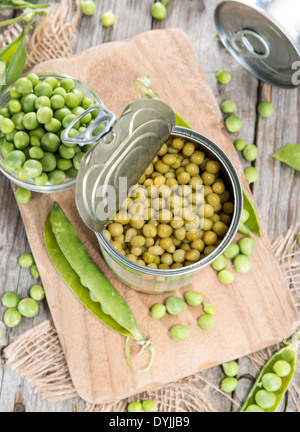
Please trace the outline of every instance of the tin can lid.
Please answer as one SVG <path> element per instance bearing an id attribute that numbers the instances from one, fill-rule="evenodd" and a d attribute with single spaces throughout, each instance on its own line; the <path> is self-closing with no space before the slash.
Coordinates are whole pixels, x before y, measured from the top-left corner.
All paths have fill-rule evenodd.
<path id="1" fill-rule="evenodd" d="M 78 174 L 76 188 L 76 204 L 81 217 L 87 226 L 95 232 L 101 232 L 105 227 L 115 216 L 121 204 L 127 197 L 131 187 L 136 185 L 163 145 L 168 139 L 176 123 L 175 115 L 172 109 L 166 104 L 158 100 L 142 99 L 133 102 L 128 105 L 119 119 L 109 133 L 103 136 L 88 152 L 83 159 Z"/>
<path id="2" fill-rule="evenodd" d="M 222 42 L 235 59 L 247 70 L 260 79 L 272 85 L 284 88 L 296 88 L 300 83 L 296 76 L 297 63 L 300 61 L 300 48 L 299 41 L 290 32 L 294 27 L 293 23 L 289 24 L 289 31 L 283 23 L 285 21 L 275 14 L 275 9 L 271 7 L 275 2 L 271 0 L 265 1 L 256 1 L 252 0 L 236 1 L 224 0 L 216 7 L 215 14 L 215 22 L 218 33 Z M 299 12 L 299 2 L 296 0 L 296 6 Z M 297 15 L 297 11 L 290 11 L 290 17 L 293 13 Z M 299 23 L 299 13 L 297 18 Z M 284 6 L 281 1 L 282 8 Z"/>

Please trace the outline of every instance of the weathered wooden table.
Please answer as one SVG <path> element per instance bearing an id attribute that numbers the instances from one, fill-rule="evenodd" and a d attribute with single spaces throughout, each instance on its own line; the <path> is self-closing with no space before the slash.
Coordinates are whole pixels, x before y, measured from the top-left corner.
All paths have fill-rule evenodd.
<path id="1" fill-rule="evenodd" d="M 152 19 L 149 11 L 154 0 L 96 0 L 97 12 L 93 17 L 83 17 L 78 28 L 75 52 L 103 43 L 125 39 L 143 32 L 160 28 L 179 28 L 186 32 L 195 49 L 205 76 L 218 102 L 229 98 L 238 102 L 239 113 L 244 120 L 243 137 L 248 144 L 255 143 L 259 150 L 259 156 L 255 164 L 260 177 L 253 187 L 254 196 L 268 230 L 271 241 L 284 234 L 289 227 L 300 221 L 300 174 L 272 160 L 272 154 L 285 144 L 300 143 L 300 89 L 284 90 L 269 86 L 259 81 L 240 66 L 216 39 L 216 31 L 212 15 L 219 0 L 173 0 L 168 6 L 168 17 L 161 23 Z M 26 235 L 9 181 L 1 174 L 0 179 L 0 195 L 1 199 L 0 214 L 0 295 L 9 290 L 17 291 L 21 296 L 25 296 L 33 281 L 26 270 L 21 269 L 17 264 L 18 256 L 29 250 Z M 37 412 L 65 412 L 80 411 L 84 409 L 84 403 L 78 399 L 57 403 L 51 403 L 42 399 L 28 382 L 9 368 L 2 362 L 0 370 L 0 412 L 18 411 Z M 32 320 L 26 320 L 17 328 L 7 332 L 6 344 L 13 342 L 25 331 L 49 318 L 50 314 L 45 301 L 38 316 Z M 257 105 L 262 100 L 270 100 L 274 104 L 275 113 L 266 123 L 257 117 Z M 230 86 L 222 86 L 217 83 L 214 73 L 223 68 L 231 71 L 232 79 Z M 106 29 L 100 25 L 100 14 L 110 9 L 114 11 L 116 18 L 114 26 Z M 217 395 L 213 403 L 219 411 L 232 411 L 231 402 Z M 213 368 L 203 372 L 206 379 L 218 385 L 220 378 L 220 368 Z M 240 366 L 244 373 L 251 373 L 248 362 L 243 358 Z M 288 399 L 285 409 L 289 411 L 296 411 L 295 402 Z M 295 378 L 295 384 L 299 386 L 300 378 L 298 373 Z M 245 168 L 249 165 L 241 156 L 242 164 Z"/>

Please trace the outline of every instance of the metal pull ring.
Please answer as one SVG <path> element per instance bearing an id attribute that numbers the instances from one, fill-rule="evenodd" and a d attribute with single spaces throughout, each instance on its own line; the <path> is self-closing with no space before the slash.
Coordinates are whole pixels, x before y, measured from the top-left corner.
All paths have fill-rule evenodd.
<path id="1" fill-rule="evenodd" d="M 115 114 L 110 111 L 102 105 L 94 105 L 83 112 L 74 119 L 68 126 L 63 133 L 62 140 L 64 144 L 69 144 L 83 146 L 87 145 L 92 144 L 100 140 L 101 137 L 108 133 L 117 121 Z M 75 124 L 88 114 L 94 111 L 99 111 L 97 116 L 87 128 L 87 129 L 75 137 L 68 137 L 71 130 L 75 125 Z M 95 130 L 101 125 L 105 124 L 105 126 L 98 134 L 94 135 Z"/>
<path id="2" fill-rule="evenodd" d="M 267 41 L 258 33 L 252 30 L 245 29 L 237 32 L 232 36 L 230 40 L 231 44 L 235 50 L 240 54 L 246 57 L 261 59 L 267 59 L 270 55 L 270 47 Z"/>

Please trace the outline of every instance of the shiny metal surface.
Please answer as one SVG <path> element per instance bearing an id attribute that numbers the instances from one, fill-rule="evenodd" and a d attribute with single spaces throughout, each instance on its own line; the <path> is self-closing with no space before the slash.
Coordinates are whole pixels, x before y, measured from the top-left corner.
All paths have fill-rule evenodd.
<path id="1" fill-rule="evenodd" d="M 128 194 L 129 189 L 137 183 L 160 149 L 169 136 L 176 123 L 174 112 L 169 106 L 158 100 L 143 99 L 130 103 L 109 133 L 104 136 L 83 158 L 77 179 L 76 192 L 76 204 L 82 219 L 89 228 L 96 232 L 100 232 L 115 215 L 119 208 L 119 202 L 124 201 Z M 97 124 L 102 121 L 100 112 Z"/>
<path id="2" fill-rule="evenodd" d="M 126 258 L 115 249 L 107 239 L 103 233 L 96 233 L 100 245 L 101 251 L 108 265 L 122 281 L 136 290 L 142 292 L 150 294 L 158 294 L 172 291 L 190 284 L 201 272 L 205 268 L 213 262 L 216 258 L 222 254 L 232 241 L 238 230 L 242 214 L 243 206 L 243 191 L 238 174 L 230 160 L 224 152 L 214 143 L 204 136 L 192 130 L 180 127 L 175 127 L 172 132 L 171 137 L 179 137 L 193 142 L 214 160 L 218 160 L 222 165 L 223 175 L 234 199 L 235 208 L 232 221 L 228 232 L 222 242 L 213 253 L 200 261 L 190 266 L 179 269 L 167 270 L 160 270 L 142 266 L 133 262 Z"/>
<path id="3" fill-rule="evenodd" d="M 215 22 L 218 33 L 224 45 L 237 61 L 246 69 L 258 78 L 272 85 L 289 89 L 298 87 L 300 83 L 298 69 L 300 69 L 300 0 L 241 0 L 237 1 L 225 0 L 218 4 L 215 11 Z"/>

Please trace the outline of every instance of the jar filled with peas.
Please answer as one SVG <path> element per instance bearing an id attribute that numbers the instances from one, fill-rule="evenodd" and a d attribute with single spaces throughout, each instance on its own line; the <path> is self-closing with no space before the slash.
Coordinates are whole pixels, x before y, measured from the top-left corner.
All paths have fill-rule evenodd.
<path id="1" fill-rule="evenodd" d="M 52 192 L 66 190 L 74 186 L 82 158 L 90 147 L 86 146 L 72 145 L 64 143 L 62 136 L 64 131 L 71 121 L 88 108 L 96 104 L 102 103 L 98 95 L 90 88 L 76 79 L 60 74 L 31 74 L 21 78 L 3 92 L 0 99 L 0 170 L 17 185 L 26 190 L 38 192 Z M 75 125 L 69 134 L 74 137 L 85 131 L 97 115 L 97 111 L 88 114 Z"/>

